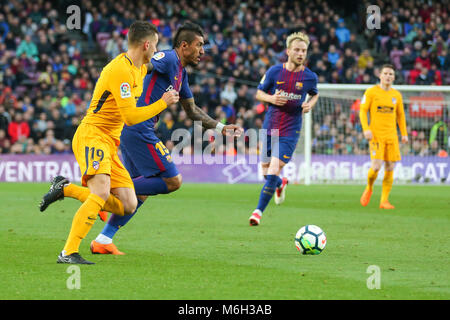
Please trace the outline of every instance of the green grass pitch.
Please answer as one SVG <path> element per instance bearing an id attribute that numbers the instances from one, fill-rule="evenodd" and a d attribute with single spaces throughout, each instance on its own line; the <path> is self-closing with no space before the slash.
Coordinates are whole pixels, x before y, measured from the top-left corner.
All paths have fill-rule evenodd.
<path id="1" fill-rule="evenodd" d="M 68 234 L 73 216 L 80 204 L 75 199 L 66 199 L 50 206 L 45 213 L 39 213 L 38 206 L 41 197 L 48 189 L 48 184 L 20 184 L 2 183 L 0 187 L 1 200 L 0 215 L 0 299 L 172 299 L 176 300 L 197 299 L 253 300 L 354 299 L 450 299 L 450 186 L 399 186 L 394 184 L 390 199 L 397 208 L 391 212 L 378 209 L 381 186 L 377 185 L 370 204 L 365 209 L 358 203 L 363 186 L 337 185 L 304 186 L 292 185 L 288 186 L 286 201 L 280 206 L 270 203 L 259 227 L 249 227 L 248 219 L 258 200 L 261 185 L 184 184 L 179 191 L 172 194 L 150 198 L 126 227 L 116 235 L 115 242 L 120 250 L 126 252 L 126 256 L 90 255 L 89 243 L 103 228 L 104 223 L 98 220 L 82 244 L 80 254 L 97 264 L 90 266 L 80 266 L 80 289 L 68 289 L 68 265 L 57 264 L 56 260 Z M 315 224 L 323 228 L 329 240 L 323 254 L 315 256 L 301 256 L 294 246 L 294 237 L 298 229 L 305 224 Z M 369 289 L 371 273 L 372 268 L 379 268 L 380 289 Z"/>

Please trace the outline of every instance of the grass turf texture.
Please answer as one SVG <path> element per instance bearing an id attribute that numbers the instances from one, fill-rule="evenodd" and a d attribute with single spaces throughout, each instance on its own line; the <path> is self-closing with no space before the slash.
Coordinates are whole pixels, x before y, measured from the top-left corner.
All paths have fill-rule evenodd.
<path id="1" fill-rule="evenodd" d="M 120 250 L 126 252 L 126 256 L 90 255 L 89 244 L 105 225 L 99 218 L 82 244 L 80 252 L 83 257 L 97 263 L 92 266 L 80 266 L 80 289 L 68 290 L 66 283 L 71 274 L 67 273 L 68 265 L 57 264 L 56 260 L 68 234 L 73 216 L 80 203 L 72 198 L 52 204 L 43 214 L 37 209 L 40 198 L 48 189 L 48 184 L 5 184 L 0 185 L 1 202 L 0 217 L 0 299 L 248 299 L 450 299 L 450 293 L 450 196 L 450 187 L 441 186 L 393 186 L 391 201 L 396 207 L 394 211 L 378 210 L 381 186 L 376 186 L 371 203 L 365 209 L 358 204 L 363 186 L 289 186 L 285 203 L 276 207 L 272 201 L 265 212 L 260 227 L 249 227 L 248 219 L 257 202 L 261 185 L 236 185 L 186 184 L 178 191 L 172 194 L 150 198 L 126 227 L 116 234 L 115 242 Z M 323 253 L 317 256 L 303 256 L 298 253 L 294 244 L 294 237 L 298 229 L 305 224 L 317 224 L 327 233 L 328 244 Z M 367 279 L 372 275 L 366 271 L 373 264 L 381 269 L 381 289 L 368 290 Z"/>

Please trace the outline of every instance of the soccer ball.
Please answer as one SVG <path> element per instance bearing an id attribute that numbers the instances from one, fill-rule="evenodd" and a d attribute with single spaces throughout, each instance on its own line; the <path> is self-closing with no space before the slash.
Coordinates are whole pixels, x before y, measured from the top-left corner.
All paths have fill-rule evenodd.
<path id="1" fill-rule="evenodd" d="M 295 237 L 295 243 L 297 250 L 303 254 L 316 255 L 321 253 L 324 249 L 327 241 L 326 236 L 322 229 L 320 227 L 313 225 L 306 225 L 299 229 Z"/>

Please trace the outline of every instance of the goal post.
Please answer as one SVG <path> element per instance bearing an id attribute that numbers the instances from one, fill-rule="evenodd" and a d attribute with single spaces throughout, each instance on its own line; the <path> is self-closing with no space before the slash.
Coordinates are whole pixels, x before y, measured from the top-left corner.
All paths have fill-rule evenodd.
<path id="1" fill-rule="evenodd" d="M 314 183 L 351 183 L 360 184 L 365 183 L 367 170 L 370 166 L 370 160 L 368 142 L 363 136 L 359 116 L 359 105 L 365 90 L 374 85 L 342 84 L 319 84 L 318 89 L 320 97 L 313 111 L 304 115 L 301 137 L 296 151 L 297 163 L 295 182 L 307 185 Z M 394 174 L 395 180 L 404 183 L 429 183 L 450 185 L 450 116 L 450 86 L 393 85 L 402 94 L 409 139 L 408 144 L 400 144 L 402 160 L 397 163 Z"/>

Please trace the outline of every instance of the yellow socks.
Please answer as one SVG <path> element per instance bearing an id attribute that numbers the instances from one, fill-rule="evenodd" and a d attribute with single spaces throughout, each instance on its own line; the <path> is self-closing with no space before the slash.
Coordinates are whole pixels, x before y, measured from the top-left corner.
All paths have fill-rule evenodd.
<path id="1" fill-rule="evenodd" d="M 68 197 L 72 198 L 77 199 L 82 202 L 85 202 L 88 197 L 90 193 L 90 190 L 86 187 L 79 186 L 71 183 L 64 187 L 64 197 Z"/>
<path id="2" fill-rule="evenodd" d="M 90 194 L 89 188 L 76 185 L 71 183 L 64 187 L 64 196 L 76 199 L 84 203 Z M 121 200 L 111 193 L 101 210 L 107 211 L 119 215 L 124 215 L 124 208 Z"/>
<path id="3" fill-rule="evenodd" d="M 380 203 L 384 203 L 384 202 L 388 201 L 389 195 L 392 188 L 393 180 L 393 171 L 385 171 L 385 172 L 382 184 L 382 192 L 381 199 Z"/>
<path id="4" fill-rule="evenodd" d="M 72 226 L 70 231 L 69 236 L 64 247 L 65 254 L 69 255 L 76 252 L 79 252 L 79 247 L 83 238 L 88 234 L 94 223 L 97 218 L 98 213 L 104 205 L 105 201 L 97 195 L 91 193 L 80 207 L 76 213 L 73 219 Z"/>
<path id="5" fill-rule="evenodd" d="M 124 214 L 124 209 L 123 204 L 119 198 L 112 194 L 110 194 L 103 207 L 103 210 L 106 211 L 110 212 L 117 215 L 123 216 Z"/>
<path id="6" fill-rule="evenodd" d="M 371 191 L 373 190 L 373 186 L 375 181 L 376 181 L 378 173 L 378 171 L 375 171 L 371 168 L 369 168 L 368 175 L 366 190 Z"/>

